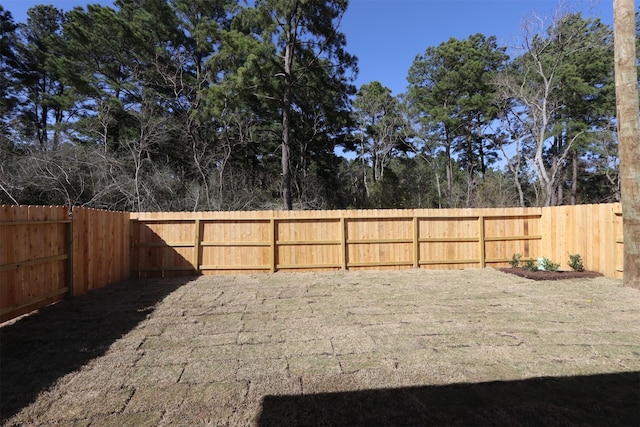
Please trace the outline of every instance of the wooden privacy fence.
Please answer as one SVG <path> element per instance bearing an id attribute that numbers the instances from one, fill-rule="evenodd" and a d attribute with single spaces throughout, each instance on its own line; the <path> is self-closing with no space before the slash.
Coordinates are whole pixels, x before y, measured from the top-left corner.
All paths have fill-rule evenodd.
<path id="1" fill-rule="evenodd" d="M 621 277 L 623 252 L 621 207 L 618 203 L 544 208 L 409 210 L 279 211 L 242 212 L 150 213 L 111 212 L 75 207 L 71 216 L 67 207 L 27 206 L 0 206 L 0 323 L 70 295 L 80 295 L 90 290 L 130 277 L 202 273 L 207 274 L 227 274 L 284 271 L 314 271 L 348 269 L 390 269 L 413 268 L 449 269 L 506 266 L 509 259 L 518 252 L 527 260 L 545 256 L 567 269 L 568 254 L 581 254 L 587 269 L 598 271 L 610 277 Z"/>
<path id="2" fill-rule="evenodd" d="M 520 252 L 525 260 L 545 256 L 567 268 L 568 254 L 578 253 L 583 257 L 586 267 L 612 277 L 620 276 L 621 248 L 620 204 L 585 205 L 542 208 L 409 210 L 294 211 L 165 213 L 131 213 L 131 276 L 136 277 L 198 273 L 211 274 L 226 274 L 286 271 L 314 271 L 348 269 L 381 269 L 420 268 L 447 269 L 495 267 L 506 266 L 513 255 Z"/>
<path id="3" fill-rule="evenodd" d="M 63 206 L 0 206 L 0 323 L 62 299 L 67 295 L 79 295 L 91 290 L 129 277 L 129 213 L 111 212 L 75 207 L 71 218 L 68 208 Z"/>

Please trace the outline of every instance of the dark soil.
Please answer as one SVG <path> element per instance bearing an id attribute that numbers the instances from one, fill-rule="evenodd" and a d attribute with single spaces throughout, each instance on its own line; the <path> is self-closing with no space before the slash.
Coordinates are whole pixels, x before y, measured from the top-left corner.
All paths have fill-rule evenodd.
<path id="1" fill-rule="evenodd" d="M 518 267 L 512 268 L 501 268 L 498 270 L 536 281 L 546 280 L 561 280 L 585 278 L 593 278 L 602 276 L 602 274 L 598 272 L 583 270 L 585 271 L 553 271 L 537 270 L 533 271 Z"/>

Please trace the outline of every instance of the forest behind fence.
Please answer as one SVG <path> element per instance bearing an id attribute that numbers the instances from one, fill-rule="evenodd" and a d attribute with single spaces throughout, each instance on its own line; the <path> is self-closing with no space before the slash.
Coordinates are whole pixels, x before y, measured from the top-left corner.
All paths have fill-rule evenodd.
<path id="1" fill-rule="evenodd" d="M 17 206 L 0 206 L 0 321 L 5 321 L 70 295 L 77 295 L 120 280 L 174 275 L 264 273 L 280 271 L 326 271 L 346 269 L 402 269 L 407 268 L 452 269 L 495 267 L 505 267 L 514 254 L 521 254 L 524 260 L 546 257 L 568 269 L 568 254 L 580 254 L 586 268 L 613 277 L 622 277 L 622 220 L 620 203 L 537 208 L 358 210 L 321 211 L 185 212 L 137 213 L 113 212 L 74 207 L 71 216 L 67 207 Z"/>

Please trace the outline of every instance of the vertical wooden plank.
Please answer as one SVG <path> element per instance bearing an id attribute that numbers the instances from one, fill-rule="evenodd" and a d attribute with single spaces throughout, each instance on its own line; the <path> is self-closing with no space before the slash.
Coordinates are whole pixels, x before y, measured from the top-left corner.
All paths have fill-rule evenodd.
<path id="1" fill-rule="evenodd" d="M 65 263 L 65 285 L 67 289 L 67 295 L 70 297 L 74 295 L 74 272 L 73 251 L 74 253 L 73 244 L 73 219 L 72 221 L 73 214 L 71 210 L 68 215 L 71 220 L 65 227 L 66 246 L 65 244 L 66 249 L 67 259 Z"/>
<path id="2" fill-rule="evenodd" d="M 14 236 L 16 240 L 13 256 L 14 262 L 18 262 L 24 260 L 28 260 L 30 256 L 29 249 L 29 225 L 16 225 L 14 229 Z M 27 288 L 29 285 L 29 269 L 21 268 L 16 271 L 14 278 L 14 286 L 15 304 L 28 299 L 28 294 Z M 28 206 L 16 206 L 14 212 L 13 221 L 28 221 L 29 217 Z"/>
<path id="3" fill-rule="evenodd" d="M 108 263 L 110 248 L 106 245 L 108 233 L 105 211 L 103 210 L 96 210 L 96 218 L 98 223 L 94 230 L 96 232 L 94 245 L 97 245 L 99 249 L 99 253 L 94 253 L 93 257 L 97 257 L 97 261 L 94 265 L 96 281 L 95 279 L 94 289 L 100 288 L 106 280 L 105 267 Z"/>
<path id="4" fill-rule="evenodd" d="M 119 280 L 124 280 L 130 277 L 130 272 L 131 268 L 130 264 L 131 260 L 131 248 L 127 237 L 129 234 L 129 227 L 130 213 L 123 212 L 121 215 L 121 234 L 122 238 L 121 249 L 121 264 L 120 275 Z"/>
<path id="5" fill-rule="evenodd" d="M 88 247 L 90 239 L 88 235 L 88 227 L 87 220 L 89 209 L 80 207 L 76 207 L 74 210 L 73 222 L 74 248 L 74 295 L 79 295 L 83 294 L 87 291 L 88 279 L 89 259 Z"/>
<path id="6" fill-rule="evenodd" d="M 46 232 L 44 225 L 34 224 L 28 227 L 29 231 L 28 249 L 28 254 L 27 261 L 46 256 L 44 252 L 44 240 Z M 45 293 L 43 281 L 43 265 L 38 265 L 25 268 L 28 272 L 28 281 L 25 285 L 26 296 L 26 300 Z M 39 206 L 28 206 L 28 221 L 43 221 L 43 207 Z"/>
<path id="7" fill-rule="evenodd" d="M 624 243 L 622 226 L 623 220 L 621 209 L 621 207 L 618 203 L 613 209 L 611 224 L 611 240 L 614 248 L 613 253 L 614 254 L 613 259 L 610 263 L 611 265 L 612 277 L 622 278 L 624 270 L 623 269 Z"/>
<path id="8" fill-rule="evenodd" d="M 52 280 L 56 285 L 56 289 L 62 289 L 67 287 L 65 272 L 68 262 L 68 253 L 66 243 L 68 224 L 52 224 L 54 231 L 51 236 L 51 251 L 52 255 L 67 255 L 67 260 L 52 263 Z M 51 219 L 54 221 L 68 220 L 68 208 L 65 206 L 58 206 L 51 210 Z"/>
<path id="9" fill-rule="evenodd" d="M 81 208 L 77 206 L 73 208 L 72 213 L 71 219 L 72 223 L 72 246 L 73 250 L 72 259 L 72 268 L 74 279 L 74 283 L 73 296 L 77 295 L 79 284 L 83 282 L 81 282 L 82 278 L 80 270 L 80 248 L 79 231 L 80 227 L 79 222 L 81 214 Z"/>
<path id="10" fill-rule="evenodd" d="M 89 221 L 89 217 L 91 210 L 87 208 L 81 210 L 82 213 L 81 218 L 81 229 L 79 234 L 79 238 L 81 243 L 80 249 L 82 254 L 82 260 L 81 264 L 82 276 L 83 277 L 80 288 L 78 290 L 78 295 L 86 293 L 90 288 L 90 283 L 91 279 L 90 275 L 91 265 L 93 262 L 90 252 L 89 254 L 90 248 L 91 236 L 89 235 L 91 227 Z"/>
<path id="11" fill-rule="evenodd" d="M 480 215 L 478 218 L 478 226 L 479 248 L 479 252 L 480 268 L 486 268 L 485 257 L 485 231 L 484 216 Z"/>
<path id="12" fill-rule="evenodd" d="M 99 215 L 99 211 L 95 209 L 89 209 L 87 212 L 87 227 L 85 233 L 87 239 L 87 243 L 86 247 L 88 252 L 88 258 L 86 262 L 88 266 L 87 275 L 88 273 L 86 292 L 90 291 L 97 288 L 97 265 L 100 261 L 98 257 L 101 250 L 101 243 L 99 237 L 100 226 Z"/>
<path id="13" fill-rule="evenodd" d="M 108 250 L 108 261 L 106 270 L 104 263 L 102 267 L 104 274 L 101 286 L 105 286 L 113 282 L 115 265 L 115 258 L 118 246 L 113 244 L 107 244 L 107 242 L 115 242 L 116 235 L 115 234 L 115 213 L 108 211 L 103 211 L 105 226 L 105 234 L 106 236 L 105 245 Z"/>
<path id="14" fill-rule="evenodd" d="M 111 229 L 110 212 L 101 209 L 99 212 L 100 223 L 100 227 L 98 228 L 100 245 L 102 246 L 102 250 L 100 254 L 100 258 L 101 262 L 96 266 L 99 272 L 99 278 L 97 286 L 99 288 L 104 286 L 109 282 L 113 250 L 112 245 L 106 243 L 110 241 Z"/>
<path id="15" fill-rule="evenodd" d="M 202 227 L 201 219 L 195 219 L 194 228 L 195 226 L 194 245 L 193 262 L 193 266 L 196 272 L 200 272 L 200 266 L 202 265 L 201 260 L 201 247 L 202 235 L 201 231 Z"/>
<path id="16" fill-rule="evenodd" d="M 340 233 L 341 249 L 341 253 L 340 257 L 342 270 L 347 270 L 348 261 L 347 238 L 346 220 L 343 214 L 340 217 Z"/>
<path id="17" fill-rule="evenodd" d="M 419 268 L 420 255 L 419 248 L 420 250 L 419 237 L 420 234 L 419 229 L 419 224 L 418 217 L 414 215 L 412 219 L 413 225 L 412 232 L 413 230 L 413 248 L 412 252 L 413 256 L 413 268 Z"/>
<path id="18" fill-rule="evenodd" d="M 2 236 L 2 244 L 0 244 L 0 265 L 5 264 L 11 264 L 17 262 L 15 250 L 15 245 L 19 244 L 17 239 L 18 231 L 18 227 L 13 225 L 5 225 L 0 228 L 0 232 Z M 17 300 L 17 286 L 18 272 L 14 270 L 0 272 L 0 308 L 11 306 L 15 304 Z M 8 223 L 15 221 L 17 210 L 14 206 L 4 205 L 0 207 L 0 221 Z"/>
<path id="19" fill-rule="evenodd" d="M 134 274 L 137 276 L 134 278 L 140 278 L 140 260 L 138 242 L 139 244 L 139 228 L 140 224 L 138 218 L 132 218 L 129 222 L 130 250 L 130 270 L 129 274 L 132 279 Z"/>
<path id="20" fill-rule="evenodd" d="M 55 236 L 61 228 L 59 224 L 48 223 L 43 225 L 42 250 L 45 257 L 55 256 L 61 254 L 56 253 L 56 249 L 54 244 L 55 240 Z M 43 287 L 44 295 L 58 289 L 64 288 L 64 283 L 60 283 L 57 281 L 56 268 L 59 261 L 54 262 L 49 262 L 43 265 L 42 271 L 43 275 Z M 46 222 L 55 220 L 56 216 L 56 210 L 60 209 L 60 206 L 44 206 L 43 211 L 42 219 Z"/>
<path id="21" fill-rule="evenodd" d="M 87 241 L 83 244 L 86 255 L 85 263 L 86 267 L 86 274 L 85 283 L 83 287 L 83 294 L 95 288 L 96 283 L 95 266 L 97 261 L 96 256 L 100 249 L 98 246 L 99 242 L 96 238 L 97 232 L 97 211 L 94 209 L 88 209 L 85 211 L 84 232 L 84 236 Z"/>
<path id="22" fill-rule="evenodd" d="M 599 241 L 605 243 L 602 239 L 605 234 L 606 236 L 606 223 L 602 223 L 606 216 L 601 215 L 601 211 L 599 209 L 599 205 L 589 205 L 583 207 L 584 211 L 584 219 L 586 223 L 576 230 L 578 234 L 584 234 L 584 244 L 585 246 L 581 254 L 584 260 L 590 265 L 598 271 L 602 267 L 598 250 Z M 589 233 L 584 231 L 589 229 L 593 231 Z M 567 263 L 569 262 L 568 255 L 567 256 Z"/>
<path id="23" fill-rule="evenodd" d="M 270 243 L 270 272 L 273 273 L 276 271 L 276 266 L 278 262 L 277 257 L 277 247 L 276 242 L 277 238 L 276 233 L 278 232 L 276 218 L 271 216 L 270 220 L 269 225 L 270 232 L 269 233 Z"/>

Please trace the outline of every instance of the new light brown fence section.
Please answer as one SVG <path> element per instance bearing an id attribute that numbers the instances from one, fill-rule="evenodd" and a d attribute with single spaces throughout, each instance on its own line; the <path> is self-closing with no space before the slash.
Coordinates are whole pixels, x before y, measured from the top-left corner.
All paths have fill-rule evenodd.
<path id="1" fill-rule="evenodd" d="M 58 206 L 0 206 L 0 323 L 64 298 L 67 294 L 78 295 L 114 282 L 128 278 L 130 269 L 129 213 L 102 211 L 75 207 L 70 219 L 68 207 Z"/>
<path id="2" fill-rule="evenodd" d="M 560 269 L 568 269 L 569 254 L 580 254 L 587 269 L 600 272 L 609 277 L 622 277 L 621 261 L 616 260 L 617 256 L 621 256 L 622 250 L 622 231 L 621 224 L 617 225 L 617 221 L 621 221 L 622 217 L 615 215 L 621 212 L 621 206 L 618 202 L 613 204 L 603 204 L 564 206 L 543 208 L 543 223 L 544 237 L 539 255 L 549 257 L 552 261 L 561 263 Z"/>
<path id="3" fill-rule="evenodd" d="M 546 256 L 568 270 L 568 254 L 581 254 L 585 267 L 612 277 L 622 277 L 623 244 L 621 204 L 604 204 L 542 208 L 410 210 L 284 211 L 127 214 L 74 207 L 71 221 L 67 207 L 19 206 L 0 206 L 0 320 L 4 321 L 59 299 L 69 292 L 75 295 L 130 277 L 200 273 L 211 274 L 228 274 L 285 271 L 314 271 L 348 269 L 391 269 L 414 268 L 446 269 L 496 267 L 505 266 L 514 254 L 521 254 L 524 260 Z"/>
<path id="4" fill-rule="evenodd" d="M 129 275 L 130 265 L 130 222 L 129 213 L 73 207 L 73 267 L 72 274 L 74 295 L 81 295 L 90 290 L 102 287 L 111 283 L 127 279 Z"/>
<path id="5" fill-rule="evenodd" d="M 419 231 L 422 259 L 419 264 L 428 268 L 447 269 L 495 267 L 505 266 L 515 253 L 523 254 L 523 259 L 531 259 L 538 250 L 541 238 L 540 223 L 542 214 L 540 208 L 512 208 L 506 209 L 440 210 L 421 211 L 423 217 L 419 219 Z"/>
<path id="6" fill-rule="evenodd" d="M 0 206 L 0 322 L 6 321 L 63 298 L 71 285 L 68 264 L 70 260 L 70 238 L 71 222 L 68 218 L 68 208 L 59 206 Z"/>
<path id="7" fill-rule="evenodd" d="M 316 271 L 346 269 L 391 269 L 414 268 L 445 269 L 496 267 L 505 266 L 515 253 L 522 254 L 524 260 L 542 256 L 545 233 L 544 211 L 540 208 L 514 208 L 510 209 L 458 209 L 301 211 L 219 212 L 180 213 L 144 213 L 132 214 L 131 238 L 132 254 L 131 270 L 134 277 L 198 273 L 211 274 L 286 271 Z"/>

